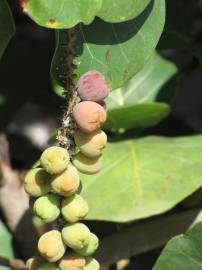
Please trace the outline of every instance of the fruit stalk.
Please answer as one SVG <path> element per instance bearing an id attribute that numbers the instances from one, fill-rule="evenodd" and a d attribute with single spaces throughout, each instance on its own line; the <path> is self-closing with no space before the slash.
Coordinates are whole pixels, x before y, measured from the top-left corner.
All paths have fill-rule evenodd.
<path id="1" fill-rule="evenodd" d="M 67 148 L 71 156 L 74 150 L 74 145 L 75 147 L 73 136 L 75 128 L 75 125 L 73 120 L 72 115 L 73 108 L 75 104 L 75 89 L 74 80 L 75 76 L 74 71 L 76 67 L 74 63 L 73 62 L 76 55 L 76 49 L 75 51 L 76 43 L 76 31 L 75 27 L 70 29 L 64 30 L 67 38 L 66 56 L 65 54 L 66 62 L 65 60 L 66 65 L 65 80 L 66 89 L 64 89 L 64 95 L 66 102 L 66 107 L 64 111 L 62 121 L 62 125 L 60 129 L 58 131 L 57 139 L 61 147 Z"/>

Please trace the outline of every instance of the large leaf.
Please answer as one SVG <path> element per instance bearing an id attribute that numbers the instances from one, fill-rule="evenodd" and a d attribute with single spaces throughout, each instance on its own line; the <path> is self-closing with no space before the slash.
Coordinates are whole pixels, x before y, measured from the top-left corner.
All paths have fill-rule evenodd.
<path id="1" fill-rule="evenodd" d="M 180 235 L 176 237 L 169 241 L 153 269 L 154 270 L 202 270 L 202 258 L 201 254 L 202 246 L 202 222 L 196 225 L 189 231 L 184 235 Z"/>
<path id="2" fill-rule="evenodd" d="M 12 238 L 10 234 L 6 228 L 0 220 L 0 256 L 2 256 L 8 258 L 12 258 L 13 256 L 12 242 Z M 4 270 L 7 269 L 7 268 L 0 266 L 0 270 Z"/>
<path id="3" fill-rule="evenodd" d="M 108 111 L 107 117 L 107 121 L 104 126 L 105 129 L 110 129 L 111 131 L 115 131 L 136 128 L 144 128 L 156 125 L 157 124 L 164 118 L 168 115 L 170 111 L 170 108 L 168 104 L 158 102 L 154 102 L 154 103 L 132 105 L 128 105 L 121 107 L 115 108 Z"/>
<path id="4" fill-rule="evenodd" d="M 1 58 L 4 51 L 15 32 L 15 28 L 14 21 L 11 14 L 9 7 L 6 1 L 7 0 L 1 0 L 0 3 L 0 58 Z"/>
<path id="5" fill-rule="evenodd" d="M 199 150 L 202 148 L 202 136 L 190 136 L 192 137 L 173 138 L 151 137 L 114 143 L 109 144 L 103 154 L 103 168 L 101 172 L 94 176 L 88 176 L 82 175 L 83 187 L 82 194 L 88 202 L 90 211 L 86 218 L 96 220 L 104 220 L 122 222 L 144 218 L 164 212 L 173 207 L 189 195 L 202 186 L 202 151 Z"/>
<path id="6" fill-rule="evenodd" d="M 116 89 L 120 87 L 138 72 L 144 65 L 153 53 L 163 29 L 165 17 L 165 0 L 155 0 L 150 3 L 143 13 L 134 19 L 127 22 L 114 24 L 107 23 L 97 18 L 91 25 L 87 26 L 80 25 L 79 31 L 77 33 L 77 56 L 74 63 L 77 65 L 76 72 L 77 76 L 79 77 L 87 71 L 95 69 L 103 73 L 112 89 Z M 60 31 L 57 35 L 57 45 L 52 65 L 52 74 L 55 82 L 60 85 L 64 85 L 64 80 L 60 77 L 65 74 L 63 61 L 66 61 L 65 52 L 67 40 L 64 31 Z"/>
<path id="7" fill-rule="evenodd" d="M 21 4 L 24 11 L 37 23 L 45 27 L 61 29 L 62 28 L 70 28 L 81 22 L 85 23 L 83 24 L 88 24 L 92 22 L 101 6 L 103 0 L 62 0 L 58 1 L 52 0 L 20 0 Z"/>
<path id="8" fill-rule="evenodd" d="M 152 0 L 103 0 L 102 6 L 99 12 L 98 11 L 98 16 L 102 18 L 104 20 L 108 22 L 120 22 L 128 20 L 133 18 L 140 14 L 146 7 L 149 3 Z"/>
<path id="9" fill-rule="evenodd" d="M 159 56 L 156 52 L 146 64 L 143 69 L 122 87 L 110 93 L 109 97 L 107 98 L 108 118 L 105 128 L 115 129 L 124 128 L 135 128 L 151 126 L 157 124 L 161 120 L 168 114 L 169 110 L 169 106 L 165 104 L 154 102 L 157 98 L 162 87 L 170 81 L 177 71 L 175 65 Z M 173 90 L 172 88 L 167 90 Z"/>

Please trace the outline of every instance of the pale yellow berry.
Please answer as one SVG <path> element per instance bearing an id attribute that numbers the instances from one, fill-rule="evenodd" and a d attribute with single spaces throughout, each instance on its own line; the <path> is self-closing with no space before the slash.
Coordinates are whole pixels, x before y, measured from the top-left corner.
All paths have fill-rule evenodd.
<path id="1" fill-rule="evenodd" d="M 60 270 L 83 270 L 83 266 L 84 267 L 86 262 L 84 257 L 81 256 L 76 254 L 65 254 L 62 259 L 58 263 Z"/>
<path id="2" fill-rule="evenodd" d="M 81 153 L 79 151 L 79 153 L 75 155 L 73 159 L 73 163 L 77 169 L 81 172 L 85 174 L 93 174 L 98 173 L 101 169 L 102 167 L 101 162 L 101 158 L 99 157 L 95 158 L 91 158 L 87 157 Z"/>
<path id="3" fill-rule="evenodd" d="M 70 159 L 67 150 L 61 147 L 54 146 L 46 149 L 42 154 L 40 160 L 41 166 L 50 174 L 56 174 L 60 173 L 66 169 L 68 165 Z"/>
<path id="4" fill-rule="evenodd" d="M 51 262 L 55 262 L 62 258 L 65 252 L 65 246 L 62 239 L 61 234 L 59 231 L 55 230 L 52 230 L 46 233 L 41 236 L 38 242 L 38 250 L 41 256 L 45 258 L 47 261 Z"/>
<path id="5" fill-rule="evenodd" d="M 38 197 L 42 195 L 46 194 L 51 190 L 50 181 L 50 176 L 44 169 L 40 168 L 37 168 L 29 170 L 25 176 L 24 181 L 24 186 L 25 190 L 29 195 L 34 197 Z"/>
<path id="6" fill-rule="evenodd" d="M 82 219 L 87 215 L 88 211 L 88 205 L 87 203 L 80 195 L 76 194 L 72 196 L 64 199 L 63 198 L 61 211 L 63 216 L 66 221 L 70 223 L 74 223 Z"/>
<path id="7" fill-rule="evenodd" d="M 103 131 L 99 129 L 100 130 L 95 131 L 91 133 L 86 133 L 79 131 L 76 132 L 74 137 L 76 145 L 78 146 L 80 150 L 84 155 L 88 157 L 93 158 L 99 157 L 102 153 L 102 151 L 105 147 L 107 143 L 107 136 Z"/>
<path id="8" fill-rule="evenodd" d="M 69 224 L 65 226 L 62 230 L 62 238 L 65 244 L 69 247 L 73 249 L 81 249 L 88 243 L 90 236 L 90 231 L 87 226 L 81 223 L 77 223 L 73 224 Z"/>

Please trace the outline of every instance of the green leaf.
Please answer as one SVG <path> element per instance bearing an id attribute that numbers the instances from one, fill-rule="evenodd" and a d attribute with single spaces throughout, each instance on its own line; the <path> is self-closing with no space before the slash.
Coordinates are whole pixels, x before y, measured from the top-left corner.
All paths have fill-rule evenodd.
<path id="1" fill-rule="evenodd" d="M 103 154 L 103 168 L 101 172 L 94 176 L 90 176 L 82 175 L 83 187 L 82 194 L 89 204 L 89 213 L 86 219 L 124 222 L 144 218 L 162 213 L 172 208 L 181 201 L 202 186 L 202 168 L 201 164 L 202 156 L 202 136 L 192 136 L 188 137 L 176 138 L 148 137 L 135 140 L 131 140 L 114 143 L 110 143 Z"/>
<path id="2" fill-rule="evenodd" d="M 158 260 L 153 269 L 154 270 L 202 270 L 202 259 L 201 255 L 202 245 L 202 223 L 199 223 L 196 225 L 184 235 L 180 235 L 176 237 L 169 241 Z"/>
<path id="3" fill-rule="evenodd" d="M 136 17 L 138 15 L 145 9 L 148 4 L 149 4 L 150 0 L 103 0 L 102 6 L 99 12 L 98 11 L 98 16 L 101 18 L 105 21 L 110 22 L 120 22 L 129 20 Z"/>
<path id="4" fill-rule="evenodd" d="M 102 4 L 102 0 L 62 0 L 58 1 L 52 0 L 22 0 L 21 3 L 24 11 L 38 24 L 45 27 L 52 28 L 62 29 L 69 28 L 73 27 L 80 22 L 82 22 L 85 24 L 90 24 L 94 19 L 96 15 Z"/>
<path id="5" fill-rule="evenodd" d="M 107 121 L 105 125 L 104 126 L 105 129 L 111 129 L 112 131 L 116 131 L 120 129 L 123 129 L 142 128 L 153 126 L 157 124 L 164 118 L 168 115 L 170 111 L 170 108 L 168 104 L 154 102 L 154 103 L 132 105 L 128 105 L 121 107 L 109 110 L 107 114 Z"/>
<path id="6" fill-rule="evenodd" d="M 170 110 L 168 105 L 160 103 L 154 102 L 157 98 L 162 87 L 175 75 L 177 70 L 175 65 L 159 56 L 156 52 L 153 55 L 141 71 L 137 74 L 121 88 L 118 89 L 110 93 L 109 97 L 107 98 L 108 118 L 105 128 L 110 129 L 115 129 L 123 128 L 127 129 L 132 128 L 146 127 L 154 125 L 167 116 Z"/>
<path id="7" fill-rule="evenodd" d="M 84 73 L 90 70 L 98 70 L 105 76 L 112 90 L 120 87 L 138 72 L 140 71 L 152 54 L 157 44 L 163 29 L 165 17 L 165 0 L 156 0 L 152 1 L 142 14 L 136 18 L 128 22 L 113 24 L 107 23 L 97 18 L 91 25 L 87 26 L 80 25 L 79 31 L 77 33 L 77 56 L 74 63 L 77 65 L 76 72 L 78 78 Z M 63 68 L 65 63 L 65 52 L 67 40 L 64 31 L 60 31 L 57 34 L 57 40 L 56 49 L 52 64 L 51 72 L 56 83 L 65 86 L 64 80 L 60 77 L 66 73 Z"/>
<path id="8" fill-rule="evenodd" d="M 10 40 L 15 33 L 15 26 L 13 18 L 9 7 L 6 1 L 5 0 L 1 0 L 0 3 L 0 58 L 1 58 Z"/>
<path id="9" fill-rule="evenodd" d="M 0 256 L 2 256 L 8 258 L 12 258 L 13 256 L 12 242 L 12 238 L 9 232 L 1 221 L 0 222 Z M 1 266 L 0 266 L 0 270 L 2 270 L 9 269 Z"/>

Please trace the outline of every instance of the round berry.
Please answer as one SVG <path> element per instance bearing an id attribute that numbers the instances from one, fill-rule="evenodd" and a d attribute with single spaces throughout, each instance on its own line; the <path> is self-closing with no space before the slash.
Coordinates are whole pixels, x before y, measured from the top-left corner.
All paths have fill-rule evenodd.
<path id="1" fill-rule="evenodd" d="M 88 242 L 90 238 L 90 231 L 87 226 L 81 223 L 77 223 L 73 224 L 69 224 L 65 226 L 62 230 L 62 238 L 65 244 L 69 247 L 73 249 L 82 249 Z"/>
<path id="2" fill-rule="evenodd" d="M 61 211 L 63 216 L 66 221 L 70 223 L 74 223 L 82 219 L 87 215 L 88 211 L 88 205 L 86 201 L 79 195 L 76 194 L 72 196 L 64 199 L 63 198 Z"/>
<path id="3" fill-rule="evenodd" d="M 87 244 L 81 249 L 77 249 L 76 252 L 83 256 L 89 256 L 93 254 L 96 250 L 98 248 L 99 242 L 99 241 L 96 235 L 92 233 L 90 234 L 90 238 Z"/>
<path id="4" fill-rule="evenodd" d="M 93 70 L 94 71 L 90 71 L 82 75 L 77 85 L 77 91 L 81 99 L 87 101 L 99 101 L 107 97 L 109 93 L 110 90 L 104 77 L 100 72 Z"/>
<path id="5" fill-rule="evenodd" d="M 62 257 L 58 264 L 60 269 L 61 270 L 83 270 L 84 267 L 86 263 L 85 258 L 79 255 L 75 254 L 67 254 Z"/>
<path id="6" fill-rule="evenodd" d="M 79 131 L 76 132 L 74 137 L 76 145 L 77 145 L 82 153 L 86 156 L 92 158 L 99 157 L 102 153 L 102 151 L 105 147 L 107 143 L 107 136 L 104 131 L 100 130 L 95 131 L 91 133 L 86 133 Z"/>
<path id="7" fill-rule="evenodd" d="M 69 164 L 67 169 L 60 174 L 53 176 L 51 183 L 51 188 L 52 186 L 53 191 L 63 196 L 70 196 L 72 195 L 78 190 L 80 182 L 79 175 L 79 174 L 76 168 L 71 164 Z"/>
<path id="8" fill-rule="evenodd" d="M 90 101 L 85 101 L 77 104 L 73 109 L 73 116 L 76 123 L 80 129 L 84 132 L 89 133 L 94 131 L 98 129 L 103 125 L 106 120 L 106 112 L 103 108 L 102 106 L 97 103 Z"/>
<path id="9" fill-rule="evenodd" d="M 25 190 L 29 195 L 34 197 L 38 197 L 42 195 L 46 194 L 51 190 L 50 181 L 50 176 L 44 169 L 40 168 L 36 168 L 28 171 L 29 172 L 25 175 L 24 182 L 24 186 Z"/>
<path id="10" fill-rule="evenodd" d="M 101 167 L 101 162 L 100 157 L 95 158 L 91 158 L 87 157 L 81 153 L 79 153 L 74 156 L 73 163 L 78 170 L 83 173 L 88 174 L 94 174 L 100 171 L 102 166 Z"/>
<path id="11" fill-rule="evenodd" d="M 100 269 L 100 265 L 96 259 L 90 257 L 86 259 L 86 264 L 83 269 L 84 270 L 98 270 Z"/>
<path id="12" fill-rule="evenodd" d="M 60 173 L 66 169 L 68 165 L 70 159 L 67 150 L 61 147 L 54 146 L 46 149 L 42 154 L 40 160 L 41 166 L 50 174 L 56 174 Z"/>
<path id="13" fill-rule="evenodd" d="M 41 256 L 45 258 L 47 261 L 51 262 L 55 262 L 62 258 L 65 252 L 65 246 L 62 240 L 61 234 L 59 231 L 55 230 L 52 230 L 46 233 L 41 236 L 38 242 L 38 250 Z"/>
<path id="14" fill-rule="evenodd" d="M 42 219 L 45 223 L 49 223 L 52 222 L 57 219 L 60 214 L 60 204 L 59 199 L 56 195 L 52 194 L 48 194 L 43 196 L 42 196 L 34 201 L 32 209 L 35 215 Z"/>

